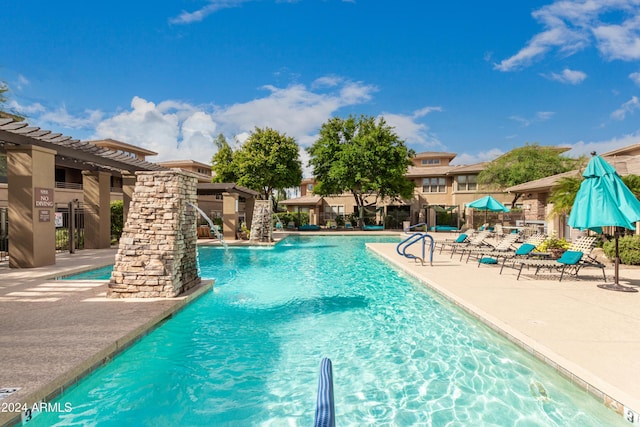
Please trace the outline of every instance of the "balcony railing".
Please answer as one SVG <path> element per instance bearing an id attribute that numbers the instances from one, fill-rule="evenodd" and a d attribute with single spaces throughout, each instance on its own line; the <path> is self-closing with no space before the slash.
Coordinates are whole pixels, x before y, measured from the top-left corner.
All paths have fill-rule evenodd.
<path id="1" fill-rule="evenodd" d="M 66 189 L 82 190 L 83 188 L 82 184 L 78 183 L 60 182 L 55 181 L 55 188 Z"/>

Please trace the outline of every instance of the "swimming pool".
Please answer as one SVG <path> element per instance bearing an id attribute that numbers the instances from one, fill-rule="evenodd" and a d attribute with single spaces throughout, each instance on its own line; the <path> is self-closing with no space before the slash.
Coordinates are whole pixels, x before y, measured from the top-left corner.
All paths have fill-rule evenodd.
<path id="1" fill-rule="evenodd" d="M 151 426 L 252 425 L 313 425 L 320 359 L 325 356 L 333 361 L 337 425 L 418 425 L 578 426 L 629 425 L 585 392 L 558 375 L 555 371 L 438 297 L 420 283 L 394 269 L 366 250 L 364 243 L 370 241 L 389 241 L 389 237 L 289 237 L 272 250 L 198 248 L 202 277 L 217 279 L 214 291 L 195 302 L 56 400 L 63 406 L 69 402 L 74 410 L 67 413 L 42 413 L 29 425 L 147 425 Z"/>

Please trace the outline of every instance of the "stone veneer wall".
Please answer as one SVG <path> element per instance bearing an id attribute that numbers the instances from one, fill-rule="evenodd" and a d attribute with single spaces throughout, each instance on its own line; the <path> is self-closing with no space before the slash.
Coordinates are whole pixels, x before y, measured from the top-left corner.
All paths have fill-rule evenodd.
<path id="1" fill-rule="evenodd" d="M 197 238 L 197 212 L 189 203 L 196 204 L 197 178 L 191 174 L 176 170 L 168 171 L 136 172 L 137 179 L 126 222 L 120 241 L 113 272 L 109 284 L 108 296 L 115 298 L 137 297 L 141 298 L 164 297 L 174 297 L 200 283 L 197 268 L 196 246 Z"/>
<path id="2" fill-rule="evenodd" d="M 272 224 L 272 210 L 271 208 L 272 204 L 271 200 L 255 200 L 250 236 L 250 241 L 268 242 L 272 241 L 272 236 L 271 232 Z"/>

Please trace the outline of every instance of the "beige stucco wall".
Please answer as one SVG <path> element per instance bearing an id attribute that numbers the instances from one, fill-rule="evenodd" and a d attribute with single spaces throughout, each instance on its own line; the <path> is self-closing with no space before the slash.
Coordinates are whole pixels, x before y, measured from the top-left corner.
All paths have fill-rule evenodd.
<path id="1" fill-rule="evenodd" d="M 8 184 L 4 183 L 0 183 L 0 207 L 7 207 L 8 205 Z"/>

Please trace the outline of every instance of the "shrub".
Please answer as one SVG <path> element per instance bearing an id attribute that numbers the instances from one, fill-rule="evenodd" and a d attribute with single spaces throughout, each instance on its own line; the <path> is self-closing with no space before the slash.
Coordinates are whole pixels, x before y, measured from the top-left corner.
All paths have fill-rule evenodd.
<path id="1" fill-rule="evenodd" d="M 619 250 L 620 260 L 622 264 L 631 265 L 640 265 L 640 236 L 635 235 L 619 237 Z M 603 248 L 605 254 L 608 258 L 613 259 L 615 258 L 615 240 L 611 240 L 604 243 Z"/>
<path id="2" fill-rule="evenodd" d="M 562 238 L 557 238 L 556 236 L 552 236 L 547 238 L 544 242 L 537 247 L 537 250 L 541 252 L 548 252 L 552 250 L 565 250 L 569 248 L 570 244 L 566 239 Z"/>
<path id="3" fill-rule="evenodd" d="M 113 240 L 119 240 L 122 234 L 123 230 L 123 200 L 118 200 L 111 202 L 110 207 L 111 229 L 111 235 Z"/>
<path id="4" fill-rule="evenodd" d="M 297 226 L 304 225 L 309 223 L 309 214 L 303 212 L 299 213 L 295 212 L 280 212 L 274 216 L 273 225 L 275 226 L 276 221 L 275 216 L 279 217 L 281 224 L 286 228 L 289 223 L 292 222 Z"/>

